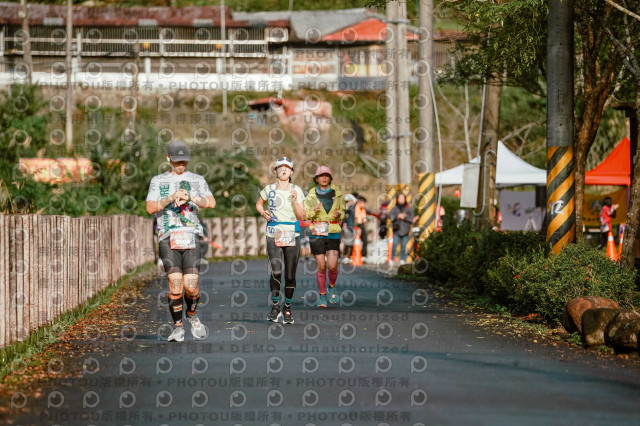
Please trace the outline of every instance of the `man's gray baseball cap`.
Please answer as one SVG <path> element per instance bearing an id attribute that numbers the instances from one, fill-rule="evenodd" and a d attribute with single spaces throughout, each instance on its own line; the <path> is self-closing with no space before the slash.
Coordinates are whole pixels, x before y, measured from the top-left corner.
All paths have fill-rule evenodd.
<path id="1" fill-rule="evenodd" d="M 190 156 L 189 149 L 185 142 L 178 140 L 169 144 L 167 148 L 167 153 L 169 156 L 171 161 L 176 162 L 186 161 L 190 161 Z"/>

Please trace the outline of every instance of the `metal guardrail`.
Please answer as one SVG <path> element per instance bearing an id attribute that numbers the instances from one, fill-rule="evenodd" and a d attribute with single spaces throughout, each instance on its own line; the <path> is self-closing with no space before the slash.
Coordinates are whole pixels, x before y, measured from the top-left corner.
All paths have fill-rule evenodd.
<path id="1" fill-rule="evenodd" d="M 96 28 L 81 27 L 73 29 L 73 56 L 134 57 L 136 50 L 141 58 L 148 57 L 263 57 L 268 55 L 269 34 L 271 29 L 257 28 L 227 28 L 223 39 L 220 28 L 187 28 L 134 27 Z M 66 56 L 66 30 L 61 27 L 51 27 L 31 26 L 30 31 L 31 52 L 33 56 Z M 23 37 L 19 27 L 6 26 L 2 28 L 3 36 L 3 52 L 14 55 L 23 55 Z"/>

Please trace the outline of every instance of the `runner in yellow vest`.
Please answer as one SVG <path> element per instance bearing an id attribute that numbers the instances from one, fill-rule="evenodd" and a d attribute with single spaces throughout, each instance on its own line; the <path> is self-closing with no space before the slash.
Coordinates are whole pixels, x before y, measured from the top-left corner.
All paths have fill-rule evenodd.
<path id="1" fill-rule="evenodd" d="M 310 227 L 310 246 L 317 263 L 317 270 L 316 274 L 320 295 L 317 303 L 317 307 L 327 307 L 327 302 L 336 303 L 339 298 L 335 285 L 337 280 L 338 270 L 339 249 L 341 238 L 341 222 L 345 215 L 345 201 L 339 189 L 331 183 L 332 179 L 331 170 L 326 166 L 319 166 L 316 171 L 314 179 L 316 186 L 311 188 L 305 202 L 306 219 L 313 221 Z M 329 288 L 326 287 L 327 266 L 329 279 Z"/>

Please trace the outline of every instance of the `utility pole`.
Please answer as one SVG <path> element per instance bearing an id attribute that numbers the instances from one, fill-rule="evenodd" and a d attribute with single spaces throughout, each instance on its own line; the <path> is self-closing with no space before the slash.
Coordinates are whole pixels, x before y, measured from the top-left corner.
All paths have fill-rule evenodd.
<path id="1" fill-rule="evenodd" d="M 32 60 L 30 40 L 29 21 L 28 7 L 27 6 L 26 0 L 21 0 L 21 7 L 20 16 L 22 20 L 23 42 L 23 56 L 25 64 L 27 68 L 28 75 L 27 80 L 29 84 L 32 84 L 33 63 Z"/>
<path id="2" fill-rule="evenodd" d="M 134 52 L 134 66 L 132 79 L 131 94 L 134 104 L 131 111 L 128 111 L 129 117 L 129 123 L 128 127 L 135 130 L 135 126 L 137 118 L 137 111 L 138 101 L 137 97 L 138 93 L 139 75 L 140 44 L 138 39 L 133 46 Z"/>
<path id="3" fill-rule="evenodd" d="M 410 191 L 412 176 L 411 151 L 411 140 L 412 134 L 410 128 L 409 93 L 408 51 L 407 42 L 407 25 L 409 21 L 407 17 L 406 0 L 401 0 L 398 2 L 399 8 L 397 19 L 397 24 L 396 45 L 397 49 L 396 62 L 396 71 L 398 75 L 397 82 L 397 119 L 398 156 L 397 162 L 398 172 L 398 178 L 400 186 L 399 190 L 406 194 Z"/>
<path id="4" fill-rule="evenodd" d="M 478 212 L 475 213 L 478 218 L 478 228 L 491 228 L 494 224 L 495 217 L 494 206 L 494 202 L 496 189 L 496 168 L 498 137 L 500 114 L 500 108 L 502 85 L 499 79 L 495 77 L 488 80 L 486 88 L 486 105 L 483 119 L 481 141 L 479 156 L 481 165 L 480 170 L 478 198 Z"/>
<path id="5" fill-rule="evenodd" d="M 549 0 L 549 12 L 547 22 L 548 33 L 547 44 L 547 208 L 546 226 L 547 230 L 547 243 L 553 253 L 559 253 L 565 244 L 575 242 L 576 215 L 575 210 L 574 157 L 574 124 L 573 120 L 574 108 L 573 75 L 574 67 L 573 22 L 573 0 Z"/>
<path id="6" fill-rule="evenodd" d="M 74 149 L 73 140 L 73 98 L 72 75 L 72 45 L 73 37 L 72 33 L 73 29 L 72 22 L 72 0 L 67 0 L 67 11 L 66 34 L 66 114 L 65 133 L 67 154 L 71 155 Z"/>
<path id="7" fill-rule="evenodd" d="M 226 26 L 225 5 L 225 1 L 221 0 L 221 22 L 222 58 L 222 70 L 219 70 L 219 72 L 225 80 L 226 68 Z M 222 95 L 222 111 L 226 116 L 227 110 L 227 89 L 225 83 L 221 77 Z"/>
<path id="8" fill-rule="evenodd" d="M 389 205 L 389 210 L 394 205 L 396 193 L 396 188 L 399 182 L 398 177 L 398 163 L 397 159 L 398 141 L 397 105 L 398 99 L 398 81 L 397 58 L 398 54 L 396 40 L 398 36 L 398 32 L 396 23 L 398 18 L 398 1 L 391 1 L 386 4 L 387 33 L 386 48 L 386 65 L 393 64 L 388 70 L 386 80 L 387 85 L 386 92 L 386 162 L 390 168 L 386 188 Z"/>
<path id="9" fill-rule="evenodd" d="M 418 173 L 418 225 L 420 229 L 419 241 L 423 240 L 434 230 L 436 222 L 436 207 L 435 164 L 436 160 L 435 149 L 435 141 L 433 135 L 433 107 L 431 89 L 433 70 L 433 0 L 420 0 L 419 7 L 419 65 L 419 122 L 418 155 L 419 162 Z"/>

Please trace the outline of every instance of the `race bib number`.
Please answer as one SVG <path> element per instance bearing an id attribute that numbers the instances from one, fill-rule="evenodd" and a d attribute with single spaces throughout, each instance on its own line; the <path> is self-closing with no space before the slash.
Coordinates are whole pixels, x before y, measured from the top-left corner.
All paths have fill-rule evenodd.
<path id="1" fill-rule="evenodd" d="M 289 231 L 277 230 L 274 236 L 276 246 L 281 247 L 295 246 L 296 243 L 295 238 L 295 231 Z"/>
<path id="2" fill-rule="evenodd" d="M 196 247 L 195 240 L 195 233 L 193 229 L 185 230 L 178 230 L 180 229 L 171 231 L 170 240 L 170 248 L 176 250 L 184 250 L 193 249 Z"/>
<path id="3" fill-rule="evenodd" d="M 328 236 L 329 232 L 329 222 L 315 222 L 313 223 L 314 227 L 312 230 L 312 235 L 317 236 Z"/>

